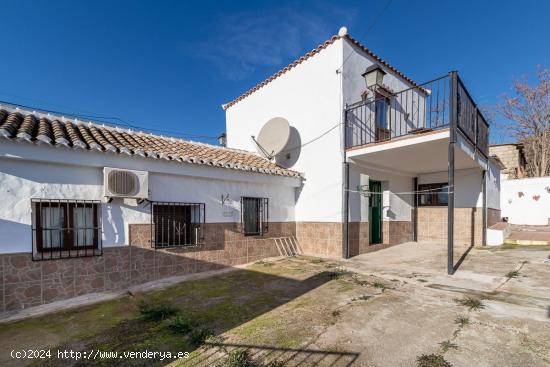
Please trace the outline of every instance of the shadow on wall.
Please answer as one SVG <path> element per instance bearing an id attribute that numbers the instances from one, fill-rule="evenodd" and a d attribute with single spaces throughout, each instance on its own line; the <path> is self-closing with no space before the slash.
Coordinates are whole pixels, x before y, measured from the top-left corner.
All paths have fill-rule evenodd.
<path id="1" fill-rule="evenodd" d="M 63 300 L 89 293 L 111 291 L 120 291 L 132 286 L 164 278 L 221 269 L 260 260 L 268 257 L 293 255 L 301 252 L 297 245 L 295 234 L 287 223 L 273 223 L 273 231 L 279 235 L 271 238 L 250 236 L 244 237 L 240 232 L 236 232 L 230 224 L 216 225 L 207 232 L 206 245 L 181 247 L 155 250 L 151 246 L 150 224 L 140 225 L 130 232 L 132 246 L 104 247 L 102 256 L 70 258 L 39 261 L 33 261 L 29 246 L 24 253 L 0 255 L 1 266 L 0 279 L 5 291 L 0 295 L 0 312 L 18 310 L 34 306 Z"/>
<path id="2" fill-rule="evenodd" d="M 28 224 L 25 224 L 4 219 L 0 219 L 0 246 L 3 252 L 30 252 L 32 241 L 32 226 Z"/>
<path id="3" fill-rule="evenodd" d="M 130 233 L 126 233 L 126 223 L 137 222 L 142 222 L 150 220 L 150 203 L 146 202 L 138 205 L 130 205 L 126 203 L 121 199 L 117 199 L 111 203 L 102 203 L 102 226 L 104 246 L 119 245 L 123 245 L 130 244 L 126 237 Z"/>

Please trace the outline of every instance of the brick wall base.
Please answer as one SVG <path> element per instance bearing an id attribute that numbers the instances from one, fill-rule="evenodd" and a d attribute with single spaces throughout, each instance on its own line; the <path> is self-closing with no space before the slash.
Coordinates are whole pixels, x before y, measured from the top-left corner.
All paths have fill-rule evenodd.
<path id="1" fill-rule="evenodd" d="M 455 208 L 454 215 L 455 215 L 454 224 L 454 238 L 455 244 L 468 245 L 482 245 L 482 231 L 483 227 L 482 216 L 482 208 Z M 418 241 L 447 241 L 447 207 L 420 207 L 418 210 Z M 488 209 L 487 222 L 489 227 L 500 220 L 500 210 L 492 209 Z"/>
<path id="2" fill-rule="evenodd" d="M 204 235 L 206 244 L 188 248 L 152 249 L 150 245 L 150 224 L 130 224 L 130 246 L 105 248 L 102 256 L 40 261 L 33 261 L 30 253 L 10 254 L 0 255 L 0 312 L 11 311 L 70 298 L 88 293 L 123 290 L 131 286 L 167 277 L 214 270 L 255 261 L 269 257 L 285 255 L 299 251 L 296 242 L 296 229 L 295 223 L 270 223 L 269 233 L 263 236 L 243 236 L 238 230 L 238 225 L 234 223 L 205 224 Z"/>
<path id="3" fill-rule="evenodd" d="M 342 239 L 342 223 L 336 222 L 296 222 L 296 235 L 299 243 L 304 254 L 315 256 L 338 258 L 342 258 L 343 254 Z"/>

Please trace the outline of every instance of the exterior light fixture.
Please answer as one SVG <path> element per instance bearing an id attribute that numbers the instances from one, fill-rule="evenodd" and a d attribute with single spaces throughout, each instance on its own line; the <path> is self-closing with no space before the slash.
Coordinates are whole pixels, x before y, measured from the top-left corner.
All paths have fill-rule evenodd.
<path id="1" fill-rule="evenodd" d="M 371 88 L 375 86 L 382 86 L 384 76 L 386 73 L 381 67 L 375 64 L 374 64 L 370 66 L 369 66 L 362 75 L 364 77 L 366 84 L 367 88 Z"/>

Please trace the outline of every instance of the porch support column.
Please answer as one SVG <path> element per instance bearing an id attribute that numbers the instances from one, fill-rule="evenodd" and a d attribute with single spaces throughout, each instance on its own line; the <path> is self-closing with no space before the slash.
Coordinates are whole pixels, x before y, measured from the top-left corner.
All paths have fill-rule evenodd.
<path id="1" fill-rule="evenodd" d="M 487 245 L 487 170 L 483 170 L 482 175 L 482 231 L 482 245 L 485 246 Z"/>
<path id="2" fill-rule="evenodd" d="M 413 198 L 413 241 L 416 242 L 418 241 L 418 193 L 417 195 L 418 187 L 418 177 L 414 177 L 413 180 L 413 193 L 414 191 Z"/>
<path id="3" fill-rule="evenodd" d="M 450 93 L 450 122 L 448 156 L 448 220 L 447 243 L 448 257 L 447 266 L 448 274 L 452 275 L 454 272 L 454 199 L 455 185 L 454 181 L 455 165 L 455 146 L 458 115 L 458 92 L 457 71 L 450 72 L 450 82 L 451 86 Z"/>

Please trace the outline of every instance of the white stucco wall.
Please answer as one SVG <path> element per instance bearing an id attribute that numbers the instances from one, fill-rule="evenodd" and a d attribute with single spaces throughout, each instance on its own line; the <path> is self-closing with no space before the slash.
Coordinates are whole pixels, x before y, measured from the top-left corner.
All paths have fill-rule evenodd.
<path id="1" fill-rule="evenodd" d="M 262 126 L 273 117 L 282 117 L 288 120 L 291 126 L 297 129 L 302 145 L 316 138 L 342 122 L 341 76 L 335 72 L 342 65 L 342 41 L 338 40 L 326 48 L 227 109 L 226 116 L 227 141 L 229 147 L 251 150 L 257 149 L 251 139 L 251 135 L 257 136 Z M 329 133 L 299 150 L 299 157 L 292 169 L 305 173 L 305 184 L 297 198 L 296 211 L 296 220 L 303 221 L 341 222 L 342 218 L 342 164 L 341 127 L 337 127 Z"/>
<path id="2" fill-rule="evenodd" d="M 150 199 L 154 201 L 189 202 L 205 203 L 207 222 L 240 222 L 240 196 L 269 197 L 269 221 L 294 221 L 295 182 L 269 175 L 248 173 L 225 169 L 187 165 L 176 162 L 166 162 L 101 153 L 75 151 L 65 148 L 39 147 L 24 143 L 0 142 L 0 194 L 2 198 L 0 205 L 0 253 L 29 252 L 32 248 L 31 225 L 31 198 L 103 200 L 103 166 L 97 164 L 99 159 L 105 166 L 127 168 L 136 162 L 140 169 L 150 171 L 149 180 Z M 115 199 L 110 203 L 102 203 L 103 246 L 108 247 L 128 244 L 128 223 L 150 223 L 150 208 L 148 203 L 137 205 L 134 199 Z M 229 195 L 232 211 L 221 205 L 221 194 Z M 62 163 L 48 163 L 60 153 L 68 162 Z M 28 157 L 16 156 L 17 150 L 23 150 Z M 40 162 L 27 160 L 34 157 L 45 161 Z M 196 172 L 209 177 L 196 177 Z"/>
<path id="3" fill-rule="evenodd" d="M 473 168 L 472 169 L 458 170 L 455 171 L 455 207 L 458 208 L 482 207 L 482 169 Z M 439 183 L 444 183 L 448 182 L 448 171 L 418 175 L 418 184 Z"/>
<path id="4" fill-rule="evenodd" d="M 369 200 L 367 196 L 356 192 L 358 189 L 358 185 L 368 185 L 370 179 L 382 182 L 382 202 L 383 208 L 382 215 L 382 219 L 388 221 L 411 221 L 411 210 L 413 206 L 413 202 L 412 195 L 406 194 L 412 191 L 413 178 L 408 176 L 404 176 L 389 172 L 383 172 L 375 169 L 367 168 L 351 163 L 350 166 L 350 221 L 355 222 L 366 222 L 369 220 L 368 215 L 368 210 Z"/>
<path id="5" fill-rule="evenodd" d="M 508 221 L 513 224 L 536 225 L 548 225 L 550 217 L 550 177 L 543 177 L 539 178 L 511 179 L 501 181 L 501 197 L 502 217 L 508 217 Z"/>
<path id="6" fill-rule="evenodd" d="M 391 99 L 391 104 L 387 118 L 389 122 L 392 136 L 403 136 L 407 131 L 420 126 L 425 126 L 425 96 L 418 88 L 410 89 L 413 85 L 388 69 L 382 66 L 387 73 L 384 77 L 383 84 L 393 92 L 401 92 Z M 366 89 L 365 80 L 362 75 L 368 67 L 378 63 L 359 48 L 347 40 L 343 44 L 344 59 L 345 63 L 343 69 L 344 80 L 343 87 L 343 99 L 345 104 L 350 104 L 360 101 Z M 370 139 L 374 142 L 375 105 L 371 103 L 350 112 L 355 115 L 357 119 L 366 123 L 370 121 L 371 126 L 367 126 L 362 129 L 348 127 L 348 144 L 353 145 L 363 144 Z M 369 98 L 374 97 L 370 94 Z"/>

